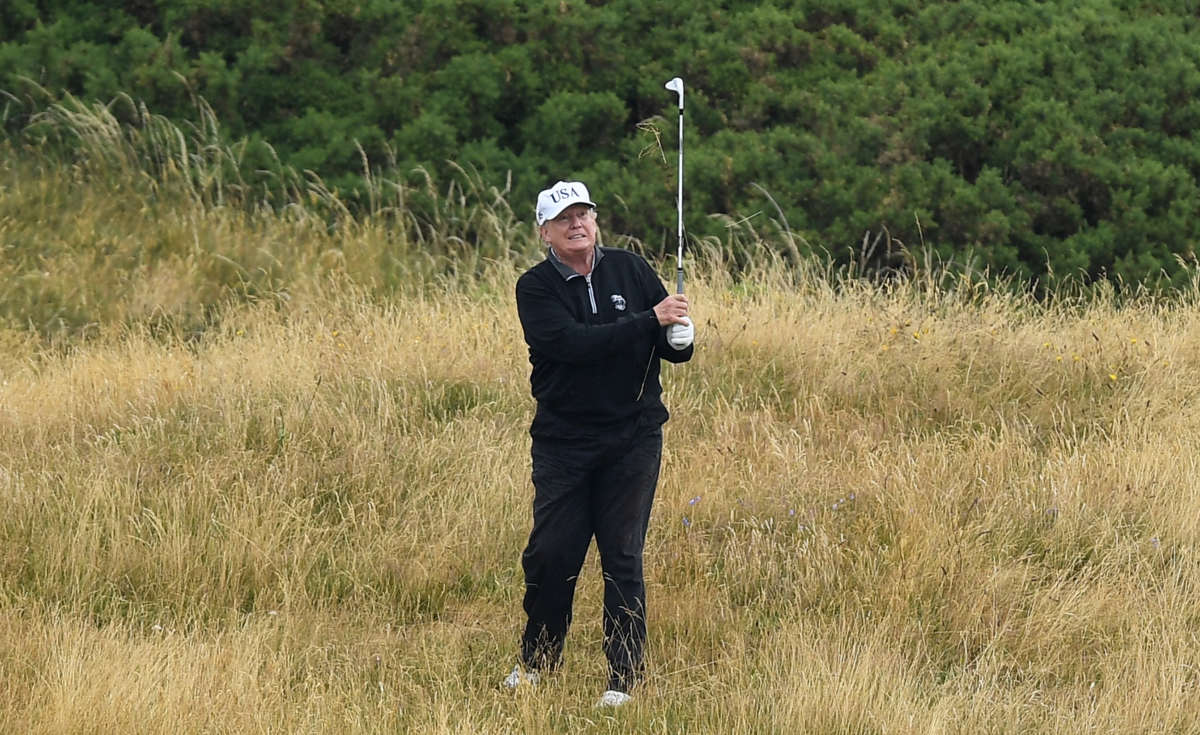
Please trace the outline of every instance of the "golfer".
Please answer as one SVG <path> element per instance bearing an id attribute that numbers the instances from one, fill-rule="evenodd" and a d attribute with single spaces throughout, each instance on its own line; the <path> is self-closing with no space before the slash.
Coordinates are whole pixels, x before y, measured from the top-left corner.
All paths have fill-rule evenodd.
<path id="1" fill-rule="evenodd" d="M 540 236 L 548 247 L 545 259 L 525 272 L 516 283 L 516 301 L 531 364 L 531 389 L 537 405 L 530 431 L 532 440 L 533 526 L 523 557 L 527 622 L 521 642 L 520 663 L 503 682 L 509 687 L 538 682 L 539 674 L 557 668 L 571 620 L 575 584 L 593 536 L 597 543 L 604 580 L 603 631 L 610 678 L 599 705 L 619 706 L 629 701 L 630 691 L 642 672 L 646 625 L 643 547 L 660 468 L 662 427 L 669 415 L 661 400 L 660 359 L 679 364 L 693 357 L 693 331 L 685 295 L 668 295 L 657 274 L 643 258 L 629 251 L 599 246 L 595 205 L 586 186 L 579 181 L 560 181 L 538 195 L 535 214 Z"/>

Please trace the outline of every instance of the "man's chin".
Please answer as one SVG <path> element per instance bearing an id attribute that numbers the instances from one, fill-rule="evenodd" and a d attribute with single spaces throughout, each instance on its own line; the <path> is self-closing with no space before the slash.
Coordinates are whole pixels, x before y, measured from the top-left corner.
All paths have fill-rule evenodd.
<path id="1" fill-rule="evenodd" d="M 580 240 L 578 241 L 571 241 L 565 244 L 559 251 L 563 254 L 569 256 L 586 254 L 594 249 L 595 240 Z"/>

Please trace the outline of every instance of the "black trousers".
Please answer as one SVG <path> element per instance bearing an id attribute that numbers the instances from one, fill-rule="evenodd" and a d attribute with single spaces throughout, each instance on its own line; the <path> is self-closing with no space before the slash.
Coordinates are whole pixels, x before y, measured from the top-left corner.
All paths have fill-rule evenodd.
<path id="1" fill-rule="evenodd" d="M 643 572 L 643 548 L 661 462 L 662 436 L 661 423 L 640 424 L 592 442 L 534 438 L 532 446 L 532 478 L 535 490 L 532 531 L 522 559 L 526 583 L 524 607 L 528 617 L 520 651 L 526 668 L 548 670 L 558 666 L 570 623 L 576 582 L 593 535 L 599 552 L 604 581 L 604 649 L 609 665 L 609 688 L 627 692 L 642 674 L 646 624 L 646 605 Z"/>

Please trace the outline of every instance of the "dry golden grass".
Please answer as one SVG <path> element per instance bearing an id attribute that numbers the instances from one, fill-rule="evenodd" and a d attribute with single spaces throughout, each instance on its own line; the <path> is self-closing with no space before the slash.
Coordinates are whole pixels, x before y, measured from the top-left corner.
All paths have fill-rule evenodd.
<path id="1" fill-rule="evenodd" d="M 887 289 L 769 271 L 745 282 L 697 273 L 690 288 L 699 325 L 699 350 L 693 363 L 664 370 L 672 421 L 647 551 L 651 604 L 650 678 L 633 705 L 613 715 L 592 709 L 602 681 L 598 570 L 589 560 L 564 672 L 532 692 L 504 693 L 496 685 L 513 659 L 521 623 L 519 554 L 528 529 L 527 366 L 509 290 L 520 264 L 498 265 L 479 283 L 380 300 L 355 287 L 316 289 L 285 304 L 233 307 L 198 341 L 114 326 L 66 351 L 47 349 L 5 364 L 0 394 L 0 669 L 0 723 L 7 732 L 763 732 L 870 733 L 1189 732 L 1197 721 L 1196 583 L 1199 308 L 1104 303 L 1042 308 L 982 287 L 928 293 L 909 284 Z"/>
<path id="2" fill-rule="evenodd" d="M 1167 300 L 1061 299 L 1042 305 L 968 280 L 870 285 L 821 269 L 784 266 L 760 243 L 760 270 L 731 279 L 711 242 L 689 273 L 699 349 L 691 364 L 663 368 L 669 421 L 662 477 L 646 549 L 650 605 L 649 678 L 631 705 L 615 713 L 593 708 L 603 682 L 599 569 L 588 559 L 563 671 L 532 691 L 501 691 L 522 628 L 520 555 L 529 526 L 527 363 L 511 294 L 516 275 L 538 255 L 531 233 L 485 186 L 449 191 L 424 221 L 381 203 L 366 219 L 230 206 L 209 183 L 170 195 L 171 176 L 58 168 L 27 152 L 0 159 L 0 507 L 0 731 L 40 733 L 551 733 L 1200 733 L 1197 543 L 1200 539 L 1200 305 L 1195 292 Z"/>

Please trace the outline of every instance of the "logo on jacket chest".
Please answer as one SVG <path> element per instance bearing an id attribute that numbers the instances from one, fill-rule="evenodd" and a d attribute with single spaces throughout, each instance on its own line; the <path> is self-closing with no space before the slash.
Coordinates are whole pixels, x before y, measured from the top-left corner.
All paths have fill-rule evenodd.
<path id="1" fill-rule="evenodd" d="M 614 309 L 617 311 L 624 311 L 626 308 L 626 299 L 620 294 L 613 294 L 610 296 Z"/>

